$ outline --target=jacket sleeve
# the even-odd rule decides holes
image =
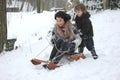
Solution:
[[[56,38],[55,33],[53,28],[52,33],[51,41],[52,45],[55,44],[56,40]]]
[[[82,42],[82,38],[80,37],[79,33],[75,33],[75,39],[71,42],[75,43],[75,49],[79,48],[78,47],[81,43]]]

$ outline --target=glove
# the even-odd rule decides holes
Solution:
[[[56,43],[56,40],[55,39],[51,39],[51,43],[54,44]]]
[[[73,48],[74,48],[76,44],[73,42],[71,44],[72,49]]]
[[[69,54],[74,54],[75,50],[75,48],[76,44],[72,42],[71,45],[70,49]]]

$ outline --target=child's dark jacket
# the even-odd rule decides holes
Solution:
[[[85,38],[89,38],[93,37],[94,33],[93,35],[93,29],[92,24],[89,18],[90,16],[91,15],[87,12],[88,13],[84,14],[80,17],[76,16],[75,21],[77,29],[80,30],[81,34],[82,33],[81,37],[85,39]]]

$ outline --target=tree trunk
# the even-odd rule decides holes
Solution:
[[[42,11],[45,10],[46,10],[46,0],[42,0],[42,5],[41,3],[42,7]]]
[[[25,1],[21,1],[22,3],[20,9],[21,12],[24,6]]]
[[[41,11],[41,0],[36,0],[37,8],[37,13],[40,13]]]
[[[6,14],[6,0],[0,0],[0,54],[2,52],[4,48],[4,44],[6,43],[7,39],[7,27]]]
[[[104,10],[108,9],[108,0],[104,0],[103,3],[103,8]]]

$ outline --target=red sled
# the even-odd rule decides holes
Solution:
[[[32,64],[37,65],[41,64],[42,63],[46,63],[50,69],[54,69],[60,67],[60,65],[55,64],[52,62],[45,60],[37,59],[33,59],[31,60]],[[80,58],[85,59],[86,57],[83,53],[82,55],[74,54],[76,55],[71,55],[70,57],[71,59],[76,61],[82,59]],[[68,55],[67,54],[67,56],[68,56]]]
[[[36,59],[32,59],[31,62],[35,65],[41,64],[42,63],[46,63],[50,69],[54,69],[59,67],[61,66],[59,66],[56,64],[55,64],[52,62],[44,60]]]

